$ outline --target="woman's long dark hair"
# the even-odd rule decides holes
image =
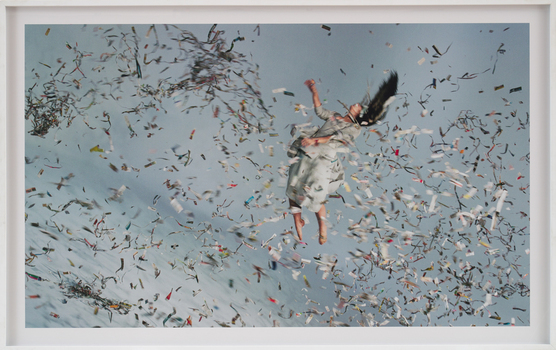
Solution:
[[[380,86],[378,91],[372,99],[372,101],[368,93],[360,104],[364,107],[363,111],[356,119],[357,123],[362,126],[370,126],[385,118],[390,98],[396,94],[398,82],[398,75],[396,71],[391,71],[389,76]]]

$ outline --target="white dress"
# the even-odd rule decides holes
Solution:
[[[339,151],[345,150],[347,146],[352,144],[361,131],[361,127],[356,124],[336,119],[332,116],[342,116],[335,112],[327,110],[320,106],[315,108],[316,115],[327,122],[311,137],[332,136],[327,143],[322,143],[317,146],[301,147],[297,155],[300,159],[290,166],[286,194],[289,198],[300,206],[307,207],[310,211],[317,212],[327,200],[326,195],[335,192],[344,181],[344,169],[337,155]]]

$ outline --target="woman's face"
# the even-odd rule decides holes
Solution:
[[[360,113],[362,110],[362,106],[358,103],[355,104],[350,106],[349,113],[354,117],[358,117]]]

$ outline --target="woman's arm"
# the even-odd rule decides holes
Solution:
[[[315,81],[312,79],[305,81],[305,85],[308,87],[312,94],[313,103],[315,108],[321,106],[321,104],[317,88],[316,89]]]
[[[315,146],[319,144],[327,143],[331,138],[334,135],[329,135],[329,136],[310,138],[306,138],[302,139],[301,143],[303,147],[311,146]]]
[[[335,112],[334,112],[327,110],[323,107],[319,97],[319,94],[314,81],[313,79],[308,79],[310,80],[305,81],[305,85],[309,88],[312,94],[313,103],[316,114],[320,119],[327,120],[331,117],[334,116]]]
[[[310,79],[304,82],[307,87],[308,87],[312,94],[313,102],[315,108],[321,107],[322,105],[320,101],[319,95],[315,83],[314,79]],[[303,147],[312,146],[324,143],[326,143],[331,139],[333,135],[328,136],[311,138],[306,138],[302,139],[301,143]],[[327,114],[333,115],[333,113],[326,111],[327,113],[322,112],[320,116],[317,112],[318,117],[328,116]]]

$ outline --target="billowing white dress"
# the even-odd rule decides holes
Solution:
[[[286,194],[289,198],[300,206],[307,207],[310,211],[317,212],[326,201],[326,195],[335,192],[344,181],[344,169],[337,153],[344,150],[352,144],[361,131],[361,127],[356,124],[336,119],[332,116],[342,116],[335,112],[327,110],[321,106],[315,108],[316,115],[327,122],[311,137],[321,137],[333,135],[328,142],[309,147],[301,147],[297,154],[299,160],[290,166]]]

